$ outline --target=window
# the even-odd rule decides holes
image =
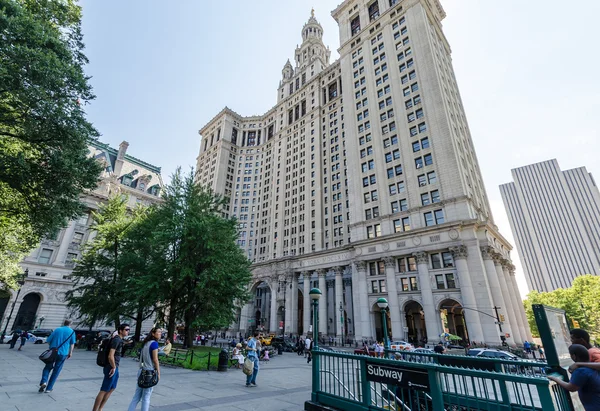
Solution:
[[[410,277],[411,291],[418,291],[419,289],[417,279],[416,277]]]
[[[422,193],[421,196],[421,202],[423,206],[429,205],[430,203],[430,198],[429,193]]]
[[[421,157],[417,157],[419,158],[415,158],[415,165],[416,169],[419,169],[423,167],[424,166],[423,162],[423,158]]]
[[[371,291],[373,293],[377,293],[379,292],[378,285],[378,281],[376,280],[375,280],[371,281],[372,288]]]
[[[420,151],[421,147],[419,142],[417,141],[412,143],[413,151],[413,152],[417,152]]]
[[[376,262],[370,262],[369,265],[369,275],[372,276],[381,275],[385,275],[385,265],[384,261],[378,261]]]
[[[435,253],[430,255],[432,269],[438,269],[442,268],[442,265],[441,256],[439,253]]]
[[[420,144],[421,142],[421,148],[424,149],[429,148],[429,142],[427,137],[426,137],[422,139],[421,138]]]
[[[379,280],[379,284],[380,292],[382,293],[386,293],[386,287],[385,280],[381,279],[383,280]]]
[[[72,239],[71,243],[74,244],[81,244],[83,240],[84,234],[84,233],[79,232],[75,232]]]
[[[351,20],[351,25],[350,23],[351,29],[351,34],[352,36],[360,32],[361,29],[360,24],[360,16],[357,15],[356,17]]]
[[[373,238],[380,237],[381,235],[381,225],[379,224],[378,224],[371,226],[367,226],[367,238],[371,239]]]
[[[437,190],[431,191],[431,203],[436,203],[440,202],[440,198],[438,189]]]
[[[433,163],[432,156],[431,154],[427,154],[423,157],[425,165],[432,165]]]
[[[402,277],[401,282],[402,291],[406,292],[409,291],[409,279],[407,278],[403,278]]]
[[[42,249],[38,258],[38,262],[42,264],[49,264],[53,253],[53,250],[51,249]]]
[[[424,213],[424,218],[426,227],[427,226],[431,226],[444,223],[444,217],[443,210],[439,209],[441,210],[436,210],[432,212],[428,212]]]
[[[434,219],[433,212],[425,212],[424,215],[425,226],[431,226],[435,225]]]
[[[441,224],[445,222],[445,220],[443,210],[439,209],[441,210],[435,210],[434,213],[435,220],[436,224]]]
[[[443,252],[442,255],[443,267],[445,268],[454,267],[454,263],[452,255],[450,252]]]
[[[457,288],[455,280],[454,275],[453,273],[449,273],[445,275],[446,279],[447,288],[452,289]]]
[[[393,221],[394,227],[395,232],[403,232],[410,231],[410,226],[409,217],[406,217],[401,219],[395,220]]]
[[[432,184],[437,182],[437,179],[435,171],[434,171],[427,173],[427,177],[429,184]]]
[[[439,289],[445,289],[444,275],[437,275],[435,276],[436,280],[436,288]]]

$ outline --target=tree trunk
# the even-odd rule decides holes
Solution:
[[[137,312],[136,319],[136,323],[135,334],[133,338],[136,343],[140,340],[141,331],[143,320],[143,307],[140,305]]]
[[[169,308],[168,320],[167,333],[167,337],[172,340],[174,335],[175,330],[176,312],[175,307],[176,303],[176,299],[172,297]],[[176,341],[172,341],[173,344]]]
[[[193,338],[194,338],[192,325],[193,319],[192,309],[190,308],[186,310],[184,318],[185,322],[185,343],[184,343],[186,348],[189,348],[193,346]]]

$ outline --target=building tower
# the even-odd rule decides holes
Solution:
[[[239,219],[239,245],[253,262],[252,301],[240,308],[236,328],[243,334],[255,328],[288,333],[306,333],[310,328],[308,289],[316,285],[323,291],[319,329],[330,337],[359,339],[382,338],[381,316],[375,300],[383,296],[390,300],[389,330],[396,339],[437,342],[443,333],[455,334],[467,340],[497,344],[506,333],[510,345],[531,338],[516,286],[510,255],[511,246],[500,234],[494,224],[450,60],[450,50],[440,26],[445,14],[438,0],[388,1],[346,0],[332,14],[340,29],[340,59],[329,64],[329,51],[322,43],[322,28],[312,13],[302,30],[302,44],[295,49],[295,67],[288,61],[283,67],[276,106],[261,116],[244,117],[226,108],[199,131],[202,137],[197,169],[198,181],[231,199],[223,214]],[[501,331],[495,323],[494,306],[505,320]]]
[[[584,274],[600,275],[600,193],[590,173],[583,167],[561,172],[557,161],[554,159],[511,170],[514,182],[501,185],[500,189],[524,270],[529,289],[546,292],[570,287],[574,278]]]

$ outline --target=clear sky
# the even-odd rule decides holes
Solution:
[[[324,28],[324,41],[332,51],[332,62],[338,57],[338,28],[330,13],[342,0],[234,0],[229,2],[198,0],[81,0],[84,15],[83,30],[89,64],[87,68],[97,99],[87,107],[88,116],[102,135],[101,140],[116,148],[123,139],[130,143],[129,154],[162,168],[165,182],[179,165],[186,170],[195,165],[200,145],[198,130],[226,105],[242,115],[262,114],[276,103],[276,93],[283,66],[288,58],[293,62],[294,49],[301,40],[301,30],[314,6],[316,17]],[[596,179],[600,179],[600,134],[596,125],[599,117],[600,95],[597,17],[600,13],[600,1],[580,0],[572,4],[557,0],[441,0],[447,14],[442,26],[450,44],[457,79],[496,223],[505,237],[514,243],[498,187],[511,180],[510,169],[556,157],[562,169],[586,166]],[[526,294],[526,286],[515,249],[513,259],[517,264],[521,293]]]

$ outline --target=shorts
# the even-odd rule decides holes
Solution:
[[[104,378],[101,386],[100,391],[108,392],[117,388],[117,384],[119,377],[119,371],[118,366],[115,370],[115,373],[110,377],[108,376],[112,368],[109,366],[103,368]]]

